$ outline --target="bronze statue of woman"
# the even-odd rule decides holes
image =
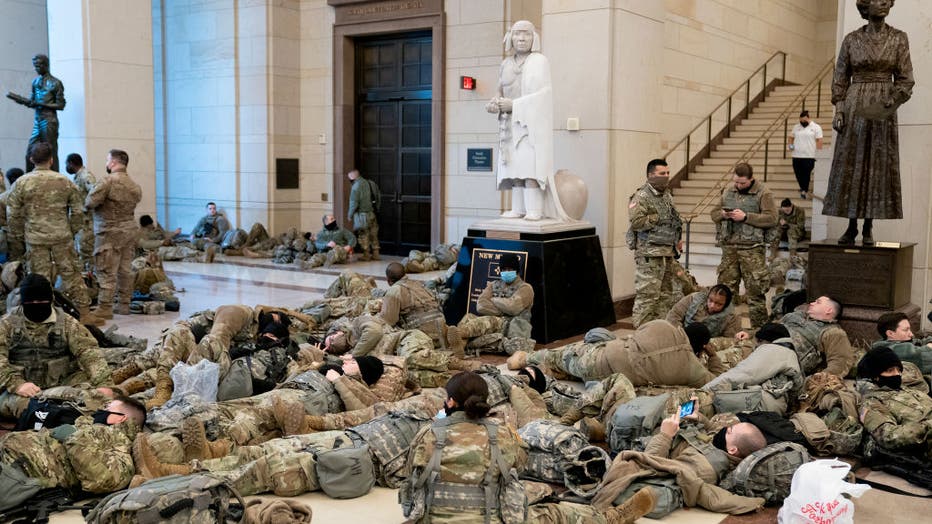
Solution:
[[[868,21],[866,25],[846,35],[839,50],[832,86],[832,102],[835,106],[833,125],[835,132],[835,149],[823,211],[824,215],[849,218],[848,228],[839,240],[838,244],[853,244],[858,232],[857,219],[863,218],[862,245],[872,245],[872,219],[899,219],[903,218],[896,109],[910,98],[914,83],[907,34],[888,25],[884,21],[895,0],[857,0],[858,12]]]

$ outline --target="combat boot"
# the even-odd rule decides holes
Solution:
[[[362,262],[371,260],[371,257],[368,252],[364,252],[359,255],[357,259],[358,261]]]
[[[153,384],[142,376],[133,376],[119,383],[114,381],[115,385],[124,392],[124,395],[129,396],[149,389]]]
[[[577,425],[579,430],[585,435],[587,435],[590,442],[604,442],[606,438],[606,429],[604,424],[596,418],[590,417],[585,417],[579,421]]]
[[[524,351],[517,351],[509,357],[508,356],[507,363],[508,369],[513,370],[518,370],[522,369],[527,366],[528,353]]]
[[[379,261],[381,260],[380,253],[380,249],[376,248],[372,250],[372,252],[371,259],[375,261]]]
[[[460,329],[456,326],[448,326],[446,334],[446,339],[448,346],[455,357],[460,358],[464,358],[467,341],[462,335]]]
[[[128,379],[137,375],[142,372],[136,362],[131,362],[118,368],[111,373],[112,384],[119,385]]]
[[[113,307],[112,303],[110,304],[101,304],[95,309],[93,313],[96,317],[104,319],[113,319]]]
[[[203,422],[195,418],[188,417],[184,421],[182,427],[182,440],[185,460],[189,462],[193,460],[203,460],[223,457],[229,453],[231,445],[230,441],[226,439],[221,439],[212,442],[207,439],[204,427]]]
[[[132,455],[138,472],[149,479],[166,476],[174,474],[185,475],[190,474],[194,469],[189,465],[165,464],[160,461],[149,445],[146,434],[140,433],[136,437],[133,447]]]
[[[85,325],[103,326],[106,322],[104,318],[97,317],[90,311],[88,306],[78,307],[78,311],[80,316],[80,322]]]
[[[584,418],[584,416],[581,411],[577,408],[573,407],[563,414],[560,419],[560,424],[568,426],[571,426],[577,422]]]
[[[155,385],[156,387],[155,396],[146,402],[147,409],[151,409],[160,407],[166,403],[171,398],[173,391],[173,383],[171,378],[167,372],[158,374]]]
[[[604,516],[609,524],[632,524],[640,518],[653,511],[656,504],[656,496],[652,488],[646,487],[641,489],[625,502],[620,505],[607,509]]]
[[[130,315],[131,311],[130,304],[128,303],[119,303],[113,311],[118,315]]]
[[[329,429],[337,429],[335,428],[328,428],[327,420],[325,416],[318,416],[308,415],[304,417],[304,427],[308,432],[313,431],[325,431]]]
[[[302,405],[298,402],[281,400],[277,396],[273,401],[273,414],[279,428],[281,429],[283,436],[288,436],[302,434],[306,433],[305,426],[305,411]]]

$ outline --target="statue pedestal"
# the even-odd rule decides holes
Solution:
[[[500,219],[473,224],[463,240],[456,271],[451,282],[452,294],[445,307],[447,324],[455,324],[468,312],[475,312],[476,300],[489,281],[498,279],[498,260],[502,254],[511,252],[518,255],[524,280],[534,287],[535,297],[532,313],[533,338],[539,343],[546,343],[580,334],[594,327],[612,325],[615,321],[614,310],[599,239],[593,226],[587,222],[568,223],[554,220],[530,222],[519,219]]]
[[[913,243],[878,242],[873,247],[859,244],[844,246],[830,239],[810,243],[807,273],[808,283],[808,295],[810,299],[825,295],[830,296],[842,304],[844,309],[839,323],[847,332],[852,344],[861,345],[879,339],[876,329],[876,321],[884,312],[901,311],[908,315],[913,326],[918,329],[920,308],[909,302],[912,276]]]

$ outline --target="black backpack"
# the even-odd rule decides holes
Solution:
[[[40,400],[36,398],[31,398],[26,409],[20,417],[14,431],[38,430],[44,428],[52,429],[62,425],[73,424],[83,414],[71,405],[58,403],[48,400]]]

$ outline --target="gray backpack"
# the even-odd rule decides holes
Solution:
[[[224,401],[253,396],[253,392],[252,375],[245,357],[233,360],[229,369],[225,375],[219,381],[217,396],[217,401]]]
[[[310,370],[297,375],[286,380],[280,387],[284,388],[299,389],[306,392],[303,401],[307,414],[318,416],[330,413],[341,413],[344,409],[342,401],[329,380],[322,374],[316,370]]]
[[[363,444],[361,447],[343,448],[319,451],[313,450],[316,462],[315,469],[320,488],[330,497],[340,499],[356,498],[367,494],[375,484],[375,475],[368,445]]]
[[[559,484],[564,484],[564,471],[566,466],[578,453],[582,449],[589,445],[588,440],[581,432],[570,426],[563,425],[556,421],[544,420],[536,420],[529,423],[518,430],[518,434],[528,447],[528,457],[527,464],[521,475],[524,478]]]
[[[225,233],[221,241],[221,249],[238,248],[243,246],[248,238],[248,234],[244,230],[236,228],[238,229],[233,229]]]
[[[230,515],[231,501],[244,507],[244,501],[237,491],[224,480],[204,474],[174,475],[150,480],[137,487],[116,492],[102,499],[86,517],[86,522],[93,524],[165,523],[178,524],[210,524],[236,521]]]
[[[641,489],[647,487],[651,488],[656,498],[654,509],[644,517],[651,519],[660,519],[680,508],[684,507],[684,499],[682,491],[676,481],[676,477],[651,477],[632,483],[615,499],[614,504],[619,505],[626,501]]]
[[[576,407],[578,402],[582,396],[582,393],[568,385],[557,382],[548,389],[543,396],[549,412],[558,415],[562,415],[566,413],[571,409]]]
[[[0,511],[4,511],[11,508],[18,506],[41,490],[42,487],[38,480],[31,478],[24,474],[20,468],[10,464],[0,463]]]
[[[666,393],[662,395],[649,397],[637,397],[618,407],[611,419],[609,429],[609,445],[614,452],[629,450],[642,451],[653,432],[659,425],[665,414],[665,407],[670,394]]]
[[[369,448],[376,471],[379,484],[391,488],[397,488],[404,479],[403,467],[406,455],[415,436],[430,419],[423,419],[411,414],[395,412],[391,412],[363,424],[352,427],[346,431],[357,445],[367,444]]]
[[[733,471],[728,474],[720,484],[721,487],[739,495],[750,497],[763,497],[768,505],[781,504],[790,493],[793,475],[799,466],[810,461],[810,455],[803,446],[789,442],[778,442],[761,449],[744,458]]]

